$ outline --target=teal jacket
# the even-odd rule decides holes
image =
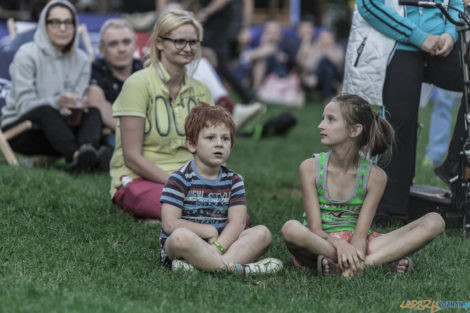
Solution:
[[[457,39],[457,33],[454,25],[445,19],[440,10],[436,8],[423,8],[412,6],[405,6],[406,13],[404,17],[386,7],[383,0],[357,0],[357,8],[361,16],[373,27],[378,31],[398,42],[397,49],[414,51],[419,50],[426,37],[428,34],[439,35],[446,33],[450,34],[456,43]],[[449,6],[454,7],[462,11],[464,10],[463,0],[449,0]],[[458,12],[450,9],[449,13],[454,19],[458,20]],[[442,0],[435,0],[435,2],[442,2]]]

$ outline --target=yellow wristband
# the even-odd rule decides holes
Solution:
[[[213,243],[222,253],[222,254],[226,253],[226,249],[217,241],[213,241]]]

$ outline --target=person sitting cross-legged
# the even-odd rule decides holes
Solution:
[[[243,178],[223,165],[229,157],[234,143],[235,125],[227,110],[219,106],[212,106],[202,103],[191,110],[185,121],[186,143],[189,151],[193,153],[194,158],[177,171],[171,174],[163,190],[161,198],[162,208],[162,228],[160,238],[161,248],[161,263],[170,266],[175,270],[227,271],[243,275],[273,273],[282,269],[282,262],[273,258],[268,258],[255,262],[268,248],[272,240],[271,234],[266,226],[260,225],[245,229],[247,211]]]

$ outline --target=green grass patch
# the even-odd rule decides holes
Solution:
[[[247,191],[248,209],[254,224],[266,224],[273,234],[273,243],[266,255],[282,259],[286,268],[276,276],[240,277],[228,274],[174,273],[159,266],[159,225],[144,224],[125,213],[117,213],[109,198],[109,176],[105,174],[69,175],[60,168],[23,168],[0,164],[0,312],[405,312],[410,310],[399,308],[403,300],[470,300],[468,288],[470,241],[463,239],[462,229],[450,229],[423,249],[412,255],[414,272],[406,276],[393,276],[387,267],[369,269],[360,276],[351,279],[318,277],[310,270],[295,270],[280,235],[280,229],[285,221],[300,217],[303,212],[298,171],[299,163],[315,152],[326,151],[325,147],[320,146],[317,126],[321,117],[322,105],[310,102],[305,108],[288,110],[298,118],[298,124],[286,137],[267,138],[257,141],[246,138],[238,138],[228,165],[244,176]],[[431,106],[421,111],[420,121],[425,125],[420,134],[418,146],[416,183],[445,187],[430,169],[420,166],[427,140]],[[277,114],[284,109],[279,107],[269,107],[266,115],[254,121],[252,125]]]

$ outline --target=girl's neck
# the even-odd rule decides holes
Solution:
[[[350,170],[356,170],[358,162],[359,156],[359,152],[355,146],[344,146],[340,147],[331,149],[330,157],[329,160],[329,164],[340,170],[340,171],[347,172]]]

